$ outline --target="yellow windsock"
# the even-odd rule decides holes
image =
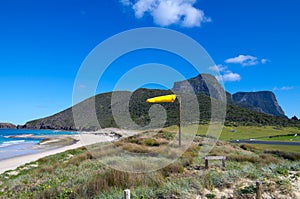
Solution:
[[[176,99],[176,95],[172,94],[174,95],[170,95],[160,96],[156,97],[147,99],[146,102],[151,103],[158,103],[169,102],[173,103]]]

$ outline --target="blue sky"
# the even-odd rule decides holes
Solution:
[[[21,124],[33,119],[48,116],[71,106],[72,100],[73,85],[78,71],[83,61],[92,49],[107,38],[126,30],[143,27],[163,27],[173,29],[189,36],[201,44],[214,60],[220,72],[225,83],[225,89],[232,93],[239,91],[251,91],[270,90],[274,91],[280,104],[288,116],[300,115],[300,83],[299,79],[300,65],[299,55],[300,49],[300,1],[294,0],[281,1],[277,0],[244,0],[240,1],[232,0],[130,0],[25,0],[0,1],[0,87],[1,91],[0,106],[0,121]],[[137,64],[149,63],[147,56],[141,56],[137,63],[132,56],[131,62]],[[154,59],[154,61],[169,64],[167,56],[162,56]],[[127,64],[130,58],[118,60],[119,67]],[[108,91],[113,83],[108,81],[106,88],[98,92]],[[107,75],[113,76],[116,71],[110,70]]]

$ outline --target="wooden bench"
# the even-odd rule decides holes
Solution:
[[[208,163],[209,160],[222,160],[222,166],[225,167],[225,164],[226,156],[205,156],[204,160],[205,158],[205,168],[208,169],[209,168]]]

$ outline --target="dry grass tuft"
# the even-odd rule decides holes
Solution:
[[[144,187],[150,186],[153,187],[158,187],[164,184],[163,176],[159,172],[143,174],[131,173],[123,172],[115,170],[110,169],[105,172],[94,176],[89,180],[87,184],[76,187],[75,192],[78,197],[88,197],[86,198],[92,197],[96,195],[100,195],[102,192],[107,191],[118,188],[119,189],[123,189],[135,187],[139,186]]]

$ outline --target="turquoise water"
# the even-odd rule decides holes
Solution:
[[[25,138],[8,138],[11,136],[20,135],[24,135],[31,134],[35,136],[51,135],[55,136],[56,135],[67,135],[76,134],[76,132],[57,131],[55,130],[33,130],[15,129],[0,129],[0,147],[4,145],[9,145],[13,144],[26,142],[33,143],[38,143],[42,140],[41,139]]]
[[[13,129],[0,129],[0,160],[11,158],[13,157],[25,155],[32,154],[40,152],[41,149],[37,149],[35,146],[39,144],[42,139],[40,138],[10,138],[10,136],[23,135],[28,135],[30,134],[36,136],[41,136],[45,135],[49,136],[54,135],[52,136],[63,135],[68,135],[77,134],[77,132],[55,131],[57,130],[35,130]]]

